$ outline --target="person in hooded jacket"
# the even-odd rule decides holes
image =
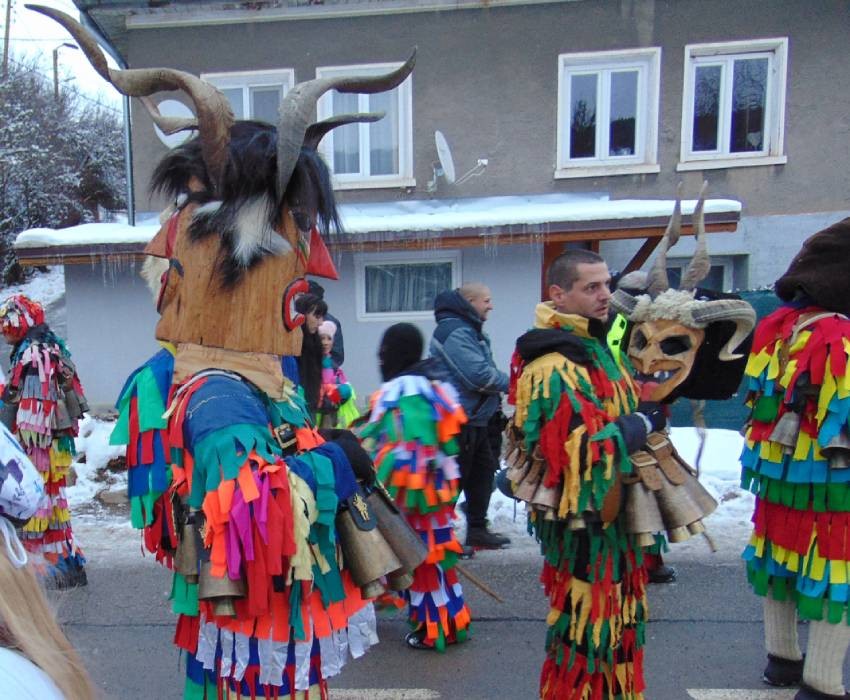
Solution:
[[[435,316],[437,325],[430,342],[430,354],[439,378],[453,384],[469,420],[461,429],[460,444],[461,487],[464,493],[467,524],[466,546],[481,549],[498,549],[510,543],[509,538],[489,529],[486,518],[493,486],[493,478],[499,464],[499,455],[494,454],[488,426],[501,411],[501,395],[508,390],[509,376],[497,368],[493,359],[489,337],[483,332],[483,325],[493,307],[490,289],[481,282],[465,283],[458,289],[442,292],[435,298]]]
[[[451,384],[436,379],[433,360],[420,360],[425,340],[415,325],[401,322],[388,328],[381,340],[379,352],[380,369],[384,383],[372,397],[369,421],[361,432],[364,446],[373,458],[378,478],[407,520],[428,547],[428,558],[413,571],[413,582],[405,593],[411,630],[404,639],[410,648],[445,650],[446,646],[466,640],[469,632],[470,616],[454,566],[463,550],[452,529],[452,518],[459,491],[460,469],[455,457],[458,451],[458,436],[466,417]]]

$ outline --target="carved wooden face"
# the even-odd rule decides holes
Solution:
[[[299,327],[305,319],[294,308],[295,297],[308,290],[305,272],[311,271],[311,242],[315,253],[325,251],[311,218],[286,209],[274,234],[277,238],[273,251],[267,251],[262,258],[243,271],[234,285],[224,285],[216,265],[222,254],[221,239],[214,235],[195,242],[189,239],[188,232],[196,207],[190,204],[177,214],[176,219],[165,224],[149,248],[153,248],[160,236],[167,238],[169,225],[174,229],[166,247],[169,267],[164,280],[159,309],[161,318],[156,330],[157,338],[177,343],[183,342],[240,351],[288,355],[300,355],[302,335]]]
[[[669,320],[644,321],[636,325],[632,331],[629,344],[628,355],[637,373],[636,379],[643,384],[642,399],[650,401],[662,401],[670,395],[674,389],[685,381],[693,368],[697,352],[705,337],[705,330],[689,328],[677,321]]]

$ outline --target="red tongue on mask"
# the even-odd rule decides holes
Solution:
[[[328,250],[316,227],[313,227],[311,231],[310,246],[310,251],[306,270],[306,274],[337,280],[339,276]]]
[[[655,390],[659,386],[659,382],[649,381],[645,381],[641,386],[641,400],[648,401],[646,400],[651,400],[650,397]]]

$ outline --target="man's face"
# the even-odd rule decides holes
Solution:
[[[611,279],[606,262],[597,263],[579,263],[576,268],[578,273],[578,278],[573,284],[571,290],[565,290],[557,285],[550,285],[549,293],[556,310],[562,313],[575,314],[590,318],[606,321],[608,316],[611,294],[609,286]]]
[[[482,321],[486,321],[490,311],[494,308],[492,302],[490,289],[485,287],[477,296],[469,301],[478,314]]]

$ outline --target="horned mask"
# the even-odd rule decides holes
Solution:
[[[613,295],[612,306],[634,323],[628,342],[628,356],[644,386],[643,399],[669,402],[680,396],[696,399],[728,398],[736,389],[742,373],[746,354],[740,351],[755,325],[755,312],[749,304],[739,298],[698,289],[697,284],[707,276],[711,266],[706,244],[704,218],[705,182],[693,215],[696,250],[682,277],[680,289],[670,289],[667,272],[667,252],[678,241],[681,231],[681,199],[678,193],[672,216],[660,243],[660,251],[648,276],[646,294],[636,295],[619,288]]]
[[[340,226],[328,170],[316,150],[321,138],[336,126],[380,119],[383,114],[350,114],[311,124],[311,118],[319,97],[332,89],[345,93],[378,93],[396,88],[412,73],[416,52],[399,68],[382,76],[317,79],[298,84],[287,93],[280,106],[278,127],[255,121],[236,121],[225,96],[213,86],[188,72],[164,68],[117,70],[109,68],[100,47],[82,26],[67,15],[50,7],[26,6],[52,18],[69,31],[96,70],[122,94],[139,98],[159,128],[167,134],[196,129],[199,135],[165,155],[153,175],[153,189],[171,196],[177,205],[145,252],[168,261],[162,277],[158,305],[161,317],[156,330],[157,339],[249,352],[289,355],[300,354],[302,317],[294,309],[294,299],[308,288],[305,274],[336,278],[336,270],[321,236]],[[163,90],[181,90],[193,101],[197,118],[184,119],[163,116],[149,96]]]

